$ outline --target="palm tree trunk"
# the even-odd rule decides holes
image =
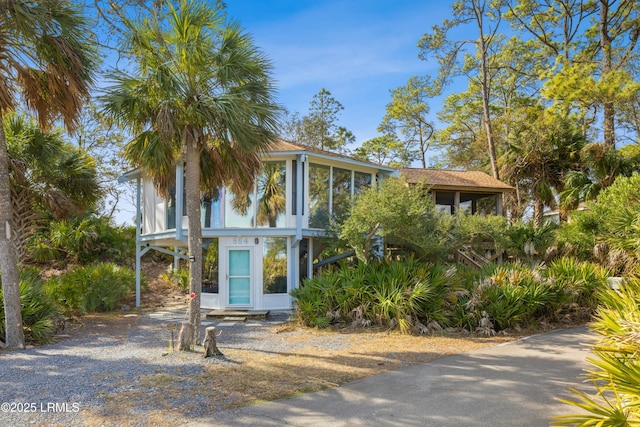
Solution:
[[[185,170],[186,186],[186,210],[188,218],[188,249],[190,260],[190,279],[189,284],[190,294],[193,295],[189,302],[188,312],[189,322],[192,328],[192,338],[190,342],[192,346],[198,341],[200,333],[201,321],[200,311],[202,280],[202,231],[200,217],[200,177],[201,173],[200,156],[199,148],[196,142],[190,140],[186,145],[186,163]],[[188,348],[181,348],[178,350],[188,350]]]
[[[2,285],[5,315],[5,329],[6,333],[5,344],[7,348],[24,348],[24,333],[21,312],[19,285],[18,260],[16,255],[12,225],[12,210],[9,173],[8,157],[5,134],[2,125],[2,116],[0,112],[0,270],[2,274]]]
[[[538,199],[534,201],[534,228],[538,228],[542,227],[544,220],[544,201]]]

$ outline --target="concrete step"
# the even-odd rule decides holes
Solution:
[[[234,320],[237,321],[245,321],[246,319],[259,320],[266,320],[269,315],[269,310],[233,310],[217,309],[206,313],[205,318],[210,319],[227,319],[225,318],[244,319],[242,320]]]

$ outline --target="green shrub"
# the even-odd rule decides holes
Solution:
[[[487,250],[499,255],[508,249],[511,243],[508,233],[509,226],[504,216],[489,215],[483,216],[460,213],[452,223],[449,232],[453,238],[455,247],[469,244],[472,246],[483,246],[483,249]]]
[[[57,308],[54,301],[45,293],[42,281],[39,276],[37,270],[32,268],[22,270],[20,276],[20,290],[21,312],[25,337],[26,341],[40,344],[44,344],[53,341],[53,335],[56,329],[56,322],[59,316]],[[0,289],[0,336],[5,336],[5,323],[4,302],[1,286]]]
[[[559,416],[554,419],[553,425],[635,426],[640,424],[640,349],[640,305],[637,300],[640,293],[640,279],[634,278],[625,282],[619,291],[604,288],[599,292],[600,304],[590,328],[601,336],[593,348],[593,356],[586,360],[594,367],[587,371],[587,378],[594,384],[595,392],[591,395],[572,389],[577,395],[576,400],[560,399],[564,402],[580,408],[582,413]]]
[[[425,189],[420,186],[408,186],[403,179],[391,178],[383,180],[381,188],[374,188],[364,191],[355,201],[349,216],[340,227],[340,238],[356,251],[358,258],[366,263],[371,257],[371,252],[375,244],[375,237],[379,236],[385,239],[386,243],[411,251],[420,256],[427,257],[438,257],[443,249],[443,242],[439,222],[440,215],[436,212],[431,197],[427,197]]]
[[[425,264],[413,259],[409,259],[402,261],[386,261],[379,263],[358,264],[355,268],[343,263],[340,267],[327,270],[321,275],[307,280],[301,288],[292,291],[292,295],[296,300],[298,319],[305,325],[321,327],[340,322],[350,322],[360,325],[369,325],[376,323],[381,326],[390,327],[398,326],[402,333],[408,333],[418,321],[427,323],[434,321],[444,324],[448,321],[445,311],[445,303],[449,289],[446,278],[446,271],[442,266]]]
[[[508,254],[522,260],[527,260],[532,263],[543,259],[548,248],[555,243],[557,233],[558,225],[547,220],[541,227],[537,227],[531,222],[526,223],[518,222],[508,227],[506,231],[510,241],[509,246],[507,250]],[[526,245],[532,245],[533,253],[525,251]]]
[[[170,281],[177,284],[181,290],[185,291],[185,292],[189,290],[189,269],[180,267],[178,269],[174,269],[172,265],[166,272],[162,273],[162,279],[166,281]]]
[[[561,288],[568,295],[570,303],[574,303],[582,307],[595,309],[598,304],[598,299],[597,295],[600,290],[607,288],[606,279],[609,274],[606,269],[591,262],[585,261],[581,262],[571,257],[565,257],[553,261],[544,272],[546,276],[554,281],[557,287]]]
[[[493,264],[483,269],[479,278],[471,291],[471,296],[467,304],[469,311],[468,318],[479,320],[483,312],[487,313],[496,331],[517,326],[529,326],[544,318],[555,318],[561,308],[567,301],[566,295],[563,289],[540,275],[538,270],[519,264],[504,264],[500,266]]]
[[[630,257],[638,261],[640,260],[640,240],[637,236],[640,229],[640,175],[635,174],[629,177],[619,176],[612,185],[600,192],[595,202],[587,202],[585,210],[572,212],[570,216],[570,221],[561,225],[558,235],[558,241],[560,245],[571,251],[571,254],[581,259],[593,259],[606,265],[607,260],[594,257],[594,249],[597,244],[604,243],[612,249],[622,250]]]
[[[110,311],[114,309],[128,296],[135,290],[135,272],[127,268],[121,267],[111,263],[99,263],[87,266],[81,266],[69,271],[62,275],[51,279],[45,284],[47,292],[58,304],[66,315],[80,315],[90,312]]]
[[[122,263],[131,262],[135,255],[135,227],[125,226],[115,227],[108,218],[89,215],[85,217],[51,222],[46,231],[33,239],[28,248],[29,255],[35,262],[47,262],[57,260],[61,257],[75,263],[90,263],[98,260]]]

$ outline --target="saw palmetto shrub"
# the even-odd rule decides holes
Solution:
[[[476,278],[469,292],[470,296],[465,304],[466,313],[468,318],[475,319],[478,324],[483,318],[490,322],[486,332],[494,332],[517,326],[521,327],[534,326],[540,320],[548,317],[567,301],[564,292],[550,281],[541,276],[538,270],[518,263],[497,265],[491,264],[485,267]]]
[[[52,278],[46,282],[45,286],[48,294],[56,301],[65,315],[82,315],[88,312],[101,312],[113,310],[135,291],[135,272],[130,269],[111,263],[98,263],[90,265],[77,267],[57,277]]]
[[[46,293],[41,279],[37,270],[32,268],[21,270],[19,282],[20,292],[21,312],[26,342],[41,344],[50,343],[53,339],[59,317],[59,312],[55,303]],[[5,324],[4,301],[1,286],[0,289],[0,339],[4,340],[5,330]]]
[[[595,309],[598,304],[598,295],[600,291],[607,288],[606,280],[609,274],[607,269],[594,263],[586,261],[579,261],[572,257],[563,257],[552,262],[543,272],[546,277],[552,280],[557,287],[563,289],[567,295],[568,303],[573,303],[580,307],[587,309]]]
[[[592,355],[586,359],[591,366],[584,374],[593,386],[593,393],[572,389],[576,395],[575,399],[567,399],[561,400],[580,409],[580,413],[555,417],[552,425],[594,426],[636,426],[640,424],[640,279],[634,277],[624,282],[619,290],[604,289],[599,292],[600,305],[589,328],[600,336],[592,348]]]
[[[351,266],[345,263],[325,271],[320,275],[307,280],[300,288],[291,292],[296,301],[296,313],[300,322],[306,325],[316,327],[324,327],[334,324],[350,324],[360,326],[378,325],[382,327],[392,328],[396,327],[403,333],[409,332],[418,325],[441,323],[446,326],[445,302],[449,291],[446,278],[447,270],[440,265],[426,264],[410,258],[402,261],[384,261]]]

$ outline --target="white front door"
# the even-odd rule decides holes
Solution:
[[[252,306],[252,296],[253,292],[252,287],[252,275],[253,252],[252,248],[235,247],[227,249],[227,258],[228,262],[227,269],[227,284],[228,306],[232,306],[247,308]]]

